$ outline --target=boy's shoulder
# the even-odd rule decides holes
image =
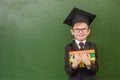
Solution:
[[[88,41],[86,41],[86,45],[92,46],[96,46],[96,43]],[[72,47],[73,45],[77,45],[76,44],[74,40],[72,42],[67,44],[65,47]]]
[[[69,42],[66,46],[65,44],[65,47],[72,47],[73,43],[72,41],[70,44]]]
[[[87,41],[86,44],[91,44],[96,45],[96,43]]]
[[[92,42],[86,42],[86,44],[85,45],[90,47],[88,48],[96,48],[96,46],[97,48],[96,43]]]
[[[66,46],[70,46],[74,44],[76,44],[74,40],[72,42],[67,44]],[[88,41],[86,41],[86,44],[91,44],[95,45],[96,43]]]

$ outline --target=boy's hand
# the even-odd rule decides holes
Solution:
[[[92,65],[91,64],[90,57],[90,55],[85,53],[86,52],[83,52],[79,55],[81,55],[82,62],[88,66]]]
[[[75,55],[74,53],[74,58],[72,60],[73,63],[72,66],[74,69],[77,68],[81,61],[81,55],[76,53]]]

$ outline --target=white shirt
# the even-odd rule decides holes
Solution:
[[[80,49],[81,48],[79,44],[80,43],[81,43],[85,44],[86,42],[86,40],[82,41],[75,40],[75,44],[76,43],[78,48]]]

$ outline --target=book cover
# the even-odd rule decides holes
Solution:
[[[90,55],[90,60],[94,65],[95,61],[95,50],[93,49],[89,50],[84,50],[74,51],[70,51],[69,54],[69,64],[72,64],[72,59],[74,58],[74,54],[77,54],[75,53],[80,54],[81,52],[85,52],[85,53]],[[79,65],[80,68],[84,67],[83,68],[85,67],[84,63],[81,62]]]

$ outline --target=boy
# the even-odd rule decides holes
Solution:
[[[71,33],[73,35],[74,39],[72,43],[68,44],[65,48],[65,70],[69,77],[69,79],[67,80],[97,80],[96,74],[98,70],[98,60],[97,49],[95,44],[87,41],[87,38],[90,33],[90,29],[89,26],[94,19],[95,19],[96,15],[89,13],[85,11],[81,10],[77,8],[73,8],[73,9],[64,22],[64,23],[70,25],[68,26],[72,26]],[[90,57],[91,56],[84,51],[85,50],[91,50],[92,48],[95,52],[95,63],[91,62]],[[69,56],[70,51],[79,51],[82,50],[82,52],[80,54],[76,53],[74,54],[72,59],[71,60],[72,63],[70,63],[70,54]],[[83,67],[78,66],[82,63],[83,63]]]

